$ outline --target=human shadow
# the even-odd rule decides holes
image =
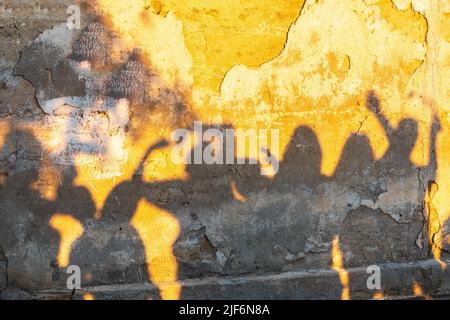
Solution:
[[[220,206],[235,200],[231,186],[233,182],[236,188],[246,185],[245,181],[246,175],[254,176],[254,170],[258,170],[259,166],[247,167],[247,171],[242,169],[245,165],[201,164],[187,164],[186,169],[187,179],[178,179],[148,182],[143,178],[144,167],[152,153],[167,146],[168,142],[163,140],[150,146],[136,168],[132,178],[117,185],[110,193],[102,209],[101,219],[98,223],[104,225],[119,224],[122,232],[126,231],[127,235],[121,238],[121,244],[116,244],[114,249],[126,247],[133,251],[131,256],[141,257],[148,256],[151,245],[145,238],[150,237],[149,233],[164,233],[164,227],[169,233],[171,226],[162,224],[159,226],[151,225],[162,220],[154,219],[156,212],[156,217],[169,213],[174,218],[168,223],[180,225],[180,236],[175,247],[170,243],[161,244],[160,248],[152,249],[166,252],[176,257],[176,278],[169,274],[167,282],[194,275],[211,274],[215,272],[217,251],[205,234],[205,230],[202,220],[202,209],[216,211],[220,211]],[[127,266],[113,264],[112,268],[120,274],[125,273],[129,275],[126,269],[137,263],[141,277],[140,282],[145,281],[154,282],[151,280],[160,276],[156,268],[157,263],[164,265],[164,261],[158,261],[158,259],[170,259],[170,257],[158,257],[157,251],[153,262],[149,258],[139,265],[138,259],[134,260],[129,260]],[[133,222],[138,213],[138,207],[143,200],[152,205],[153,209],[147,207],[144,215],[150,218],[138,229]],[[100,271],[92,276],[97,280],[108,282],[103,275],[104,271],[100,267]],[[105,253],[88,253],[100,256],[107,256],[113,247],[108,246],[103,249]],[[209,145],[205,141],[199,146],[193,147],[204,149]],[[199,247],[193,249],[192,242],[196,242]],[[229,126],[224,125],[220,127],[224,132]],[[92,267],[83,265],[89,271]],[[105,268],[110,268],[104,260]],[[244,196],[247,191],[241,190]],[[87,246],[81,244],[80,249]],[[207,126],[205,130],[213,128]],[[195,150],[191,149],[191,156]],[[152,237],[153,242],[158,240]]]
[[[154,208],[142,213],[143,217],[163,215],[174,217],[170,222],[179,226],[179,233],[174,241],[165,243],[161,255],[169,253],[176,261],[176,280],[213,275],[278,272],[310,267],[325,267],[323,256],[329,254],[329,244],[335,235],[339,234],[345,265],[349,267],[388,261],[403,262],[427,258],[428,238],[424,227],[423,206],[427,181],[433,181],[436,171],[435,143],[440,124],[436,115],[431,128],[430,163],[426,166],[418,166],[411,162],[410,156],[418,136],[418,125],[413,119],[403,119],[396,128],[391,126],[381,111],[379,100],[374,92],[368,92],[366,105],[379,120],[389,140],[389,148],[381,159],[376,160],[369,141],[365,135],[353,135],[347,141],[334,175],[329,178],[321,173],[322,151],[316,135],[310,127],[302,126],[297,128],[284,152],[279,172],[272,178],[261,176],[261,163],[234,164],[224,164],[226,155],[221,163],[207,164],[186,164],[187,178],[148,182],[144,177],[144,169],[153,153],[168,146],[168,142],[163,140],[149,146],[130,179],[120,183],[110,192],[101,210],[101,220],[94,219],[96,209],[91,195],[88,190],[75,184],[77,169],[72,167],[62,171],[60,183],[54,200],[48,200],[32,187],[42,168],[42,146],[31,133],[21,130],[11,131],[4,143],[5,154],[16,154],[17,158],[5,172],[15,172],[24,160],[34,164],[24,175],[7,176],[0,190],[2,209],[7,213],[0,240],[5,249],[17,248],[17,260],[11,259],[13,266],[22,263],[21,237],[32,237],[40,243],[49,243],[39,256],[51,270],[53,281],[62,281],[60,274],[62,270],[56,260],[59,250],[60,234],[48,224],[56,214],[70,215],[83,226],[83,234],[73,245],[69,261],[83,269],[85,285],[140,282],[153,282],[152,268],[165,261],[149,261],[148,244],[133,223],[140,204],[144,201]],[[157,219],[144,220],[144,229],[159,235],[170,231],[168,223]],[[32,211],[32,222],[19,232],[12,227],[19,215],[24,219]],[[212,142],[202,141],[200,148],[203,152]],[[224,132],[232,126],[222,125],[214,128]],[[23,210],[12,204],[11,199],[23,204]],[[162,298],[157,289],[151,298]],[[307,260],[306,255],[313,256],[317,254],[317,260]],[[151,210],[162,212],[154,215]]]
[[[108,119],[108,137],[101,136],[103,131],[99,133],[101,139],[80,140],[78,135],[66,140],[78,150],[68,150],[67,154],[70,158],[76,153],[91,152],[101,157],[108,163],[106,151],[110,145],[104,145],[111,137],[121,135],[127,143],[133,144],[141,139],[146,139],[149,123],[159,119],[158,125],[163,123],[170,127],[189,127],[195,116],[189,109],[182,86],[177,83],[168,85],[152,67],[152,63],[140,49],[124,48],[120,58],[111,56],[112,47],[117,36],[109,27],[107,21],[99,17],[83,29],[72,47],[72,51],[66,58],[72,66],[76,66],[81,78],[87,79],[86,94],[94,106],[84,105],[79,107],[81,114],[86,109],[89,115],[106,114]],[[99,213],[100,219],[93,219],[91,199],[80,214],[84,214],[82,224],[84,231],[80,239],[74,243],[70,258],[70,262],[80,267],[84,275],[83,284],[88,286],[105,284],[151,282],[151,277],[147,272],[145,248],[139,233],[131,224],[139,205],[144,199],[149,203],[162,203],[162,208],[168,191],[161,181],[159,189],[143,180],[142,175],[143,168],[148,156],[163,145],[152,145],[147,151],[132,178],[114,187]],[[68,167],[66,176],[59,191],[65,194],[65,190],[74,194],[84,191],[74,189],[71,171],[76,170]],[[77,119],[70,123],[70,132],[79,132],[84,130]],[[77,208],[69,203],[71,199],[67,199],[69,210],[75,213]],[[120,144],[115,144],[113,148],[120,151]],[[90,133],[91,137],[96,136],[98,132]],[[58,210],[64,209],[64,201],[61,206]],[[96,126],[90,130],[99,130]],[[84,194],[81,198],[87,198]],[[178,183],[174,181],[171,185]]]
[[[272,185],[277,188],[284,184],[291,185],[302,185],[311,187],[325,182],[327,179],[321,172],[322,151],[318,140],[313,130],[307,126],[299,126],[294,132],[283,156],[283,162],[281,163],[279,171],[276,175]],[[296,167],[295,174],[291,171]]]
[[[137,205],[143,198],[156,207],[172,214],[181,226],[180,235],[173,247],[173,252],[177,259],[179,278],[200,277],[207,275],[245,273],[252,269],[277,271],[282,264],[296,265],[301,262],[308,235],[312,233],[315,221],[307,214],[298,215],[299,208],[306,213],[312,209],[308,203],[308,199],[326,178],[320,172],[321,150],[317,139],[309,128],[301,127],[296,132],[285,154],[284,163],[291,168],[301,166],[303,174],[292,175],[283,167],[273,180],[261,175],[261,163],[252,164],[248,161],[240,165],[235,157],[233,164],[224,164],[226,154],[220,163],[206,164],[192,164],[192,157],[186,167],[187,179],[153,182],[144,182],[140,176],[146,157],[156,148],[152,145],[138,167],[132,179],[117,186],[110,194],[103,209],[102,217],[130,221],[136,212]],[[200,147],[203,152],[210,143],[203,141]],[[275,230],[271,233],[264,227],[272,224]],[[232,126],[222,125],[219,129],[223,132]],[[285,190],[293,185],[297,185],[289,194]],[[267,206],[259,204],[267,200],[272,202]],[[276,220],[273,216],[273,212],[280,212]],[[206,127],[205,130],[211,129],[216,127]]]
[[[433,113],[433,121],[430,128],[429,164],[425,166],[416,165],[411,160],[411,154],[418,138],[418,125],[416,121],[410,118],[402,119],[395,129],[380,110],[380,101],[375,92],[369,91],[366,98],[366,106],[379,120],[388,138],[389,148],[380,160],[375,159],[368,139],[364,136],[356,135],[351,137],[347,142],[335,175],[336,180],[341,187],[352,191],[357,195],[358,201],[349,202],[349,211],[344,218],[341,234],[342,249],[346,252],[352,252],[346,262],[348,266],[368,265],[386,261],[404,262],[425,259],[429,256],[429,247],[427,230],[424,226],[426,221],[424,217],[424,203],[429,181],[434,181],[436,175],[437,165],[435,153],[437,135],[440,129],[440,123],[437,115]]]
[[[167,145],[166,141],[161,141],[149,147],[130,179],[122,182],[113,188],[103,205],[99,220],[90,220],[85,228],[85,233],[74,248],[71,261],[82,269],[84,274],[89,276],[85,278],[86,285],[94,285],[151,282],[151,277],[148,273],[145,248],[145,244],[140,234],[132,225],[133,216],[137,213],[138,206],[142,200],[148,199],[150,193],[148,189],[152,189],[153,185],[144,181],[143,176],[144,166],[151,154],[157,150],[163,148]],[[151,299],[159,299],[160,295],[154,295]]]
[[[330,243],[336,235],[340,235],[340,243],[345,267],[361,266],[389,261],[402,262],[429,258],[429,246],[423,207],[428,181],[434,180],[437,167],[435,152],[437,135],[440,129],[439,118],[434,113],[430,131],[429,163],[423,167],[411,162],[411,154],[418,138],[418,125],[414,119],[403,119],[397,127],[392,127],[380,109],[380,102],[375,92],[371,91],[366,95],[366,107],[378,118],[389,141],[389,148],[381,159],[376,159],[368,137],[357,133],[348,139],[335,172],[330,178],[321,173],[322,152],[317,138],[313,130],[301,125],[294,133],[284,153],[280,169],[273,179],[261,179],[256,165],[249,169],[251,175],[240,181],[239,190],[245,190],[246,200],[240,203],[230,196],[229,187],[225,183],[218,187],[205,180],[229,176],[219,170],[207,173],[211,168],[204,166],[188,166],[187,171],[191,173],[189,180],[183,184],[187,191],[189,208],[184,212],[194,212],[202,227],[201,232],[192,233],[192,225],[186,224],[183,230],[190,236],[182,235],[174,248],[181,267],[189,264],[186,258],[191,256],[176,248],[199,234],[204,235],[209,243],[208,249],[217,255],[223,255],[224,261],[221,266],[210,261],[213,267],[197,266],[197,275],[220,274],[240,274],[248,272],[276,272],[301,268],[328,267],[329,259],[323,259],[324,254],[329,255]],[[217,189],[222,189],[222,197],[217,197]],[[307,253],[311,257],[316,254],[317,259],[306,258]],[[179,209],[175,208],[173,212],[178,216]],[[187,272],[184,276],[193,276]],[[239,172],[242,168],[234,168]]]
[[[20,129],[12,128],[7,135],[1,152],[9,157],[4,172],[6,178],[0,190],[0,197],[2,220],[0,227],[0,241],[6,250],[9,266],[13,273],[10,277],[14,282],[15,272],[19,273],[24,270],[24,260],[32,261],[36,268],[50,267],[51,261],[57,256],[58,234],[48,230],[48,222],[50,217],[47,213],[52,205],[51,201],[46,200],[34,186],[39,179],[39,174],[42,167],[42,158],[43,150],[41,145],[31,132]],[[27,251],[30,247],[30,239],[47,243],[47,247],[38,247],[34,256],[29,256]],[[17,221],[27,221],[28,223],[19,225]],[[23,276],[28,277],[25,271]]]
[[[19,279],[25,283],[29,281],[41,285],[47,285],[52,282],[57,285],[66,281],[61,275],[65,266],[61,266],[57,261],[61,248],[61,230],[57,230],[51,227],[51,219],[57,214],[67,214],[82,222],[89,217],[93,217],[95,210],[90,194],[85,188],[74,186],[73,179],[76,174],[74,171],[63,173],[54,199],[47,198],[43,189],[52,188],[52,177],[45,176],[41,177],[44,167],[54,166],[48,154],[44,151],[40,142],[31,132],[21,129],[13,129],[8,133],[3,146],[2,153],[9,155],[9,161],[4,171],[6,178],[0,189],[0,199],[3,221],[1,228],[0,242],[6,247],[11,269],[11,279]],[[23,261],[27,261],[40,272],[36,279],[26,279],[30,275],[22,269],[27,267]],[[50,279],[43,279],[46,275],[50,275]]]
[[[259,163],[232,164],[186,164],[187,178],[148,182],[143,177],[144,168],[153,152],[168,145],[166,141],[161,141],[150,146],[130,179],[119,184],[110,193],[104,204],[99,221],[88,220],[91,214],[77,213],[77,205],[69,205],[69,209],[86,221],[85,228],[99,231],[85,233],[73,250],[73,261],[94,279],[89,284],[101,284],[152,281],[151,267],[155,262],[145,259],[148,249],[142,235],[132,224],[140,203],[144,200],[155,208],[172,216],[181,228],[175,242],[166,244],[176,260],[176,279],[221,275],[244,274],[250,272],[278,272],[303,267],[325,267],[322,257],[310,262],[304,257],[308,254],[328,255],[330,242],[336,234],[340,234],[341,248],[346,255],[345,266],[356,266],[385,261],[407,261],[426,257],[428,253],[417,246],[419,240],[424,241],[423,246],[427,246],[422,206],[425,191],[419,181],[415,193],[416,201],[411,201],[407,188],[423,174],[423,179],[433,180],[436,164],[434,150],[440,123],[435,115],[431,131],[430,164],[422,168],[411,162],[410,155],[418,136],[417,123],[411,119],[403,119],[397,128],[392,127],[380,110],[379,100],[374,92],[368,92],[366,105],[380,121],[389,140],[389,149],[381,159],[376,160],[368,138],[363,135],[353,135],[348,139],[334,175],[330,178],[321,173],[322,150],[314,131],[306,126],[298,126],[285,150],[279,172],[272,179],[262,176]],[[80,192],[80,198],[87,198],[85,190],[74,190],[73,178],[67,178],[62,184],[59,200],[62,206],[70,201],[67,196]],[[145,222],[149,232],[155,232],[156,219]],[[390,199],[397,196],[402,204],[390,207]],[[205,149],[210,142],[202,142],[201,149]],[[222,132],[233,127],[222,125]],[[96,246],[98,240],[106,245]],[[98,261],[92,263],[92,257],[97,257]],[[145,211],[144,216],[153,214]],[[153,298],[162,297],[158,293]]]

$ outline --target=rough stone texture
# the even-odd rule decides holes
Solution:
[[[244,300],[253,299],[340,299],[341,287],[337,274],[329,270],[316,270],[307,272],[291,272],[272,275],[219,278],[210,278],[182,281],[183,291],[183,299],[195,300],[238,299]],[[444,272],[436,261],[427,260],[419,263],[397,264],[380,264],[383,276],[382,281],[384,288],[384,299],[406,299],[417,298],[413,292],[412,286],[413,282],[418,283],[425,294],[432,295],[437,298],[448,293],[447,289],[443,289],[442,283],[448,283],[448,270]],[[85,288],[72,294],[63,290],[47,290],[31,293],[31,299],[84,299],[85,295],[89,294],[99,300],[124,299],[137,299],[146,300],[158,298],[158,290],[155,286],[148,284],[130,284],[126,285],[115,285],[92,287]],[[350,289],[352,299],[372,299],[375,292],[368,291],[366,287],[367,274],[365,268],[352,268],[348,270],[352,285]]]
[[[0,247],[0,291],[6,288],[8,283],[7,274],[7,259],[4,254],[3,248]]]
[[[89,292],[99,299],[128,298],[165,298],[164,281],[181,290],[177,298],[269,298],[331,299],[340,298],[343,285],[337,272],[332,270],[332,242],[338,234],[343,266],[350,272],[349,287],[352,298],[370,298],[374,295],[365,286],[367,265],[382,265],[383,294],[394,297],[412,295],[415,281],[429,294],[447,294],[450,290],[449,274],[429,258],[437,258],[436,248],[443,249],[439,258],[447,259],[449,224],[445,219],[446,171],[448,161],[443,147],[448,127],[444,109],[432,109],[445,103],[446,94],[427,84],[429,74],[437,76],[438,68],[431,63],[429,51],[446,49],[447,41],[429,41],[436,12],[416,1],[414,7],[397,8],[395,1],[301,1],[281,7],[277,17],[268,14],[264,27],[251,19],[254,2],[239,9],[240,31],[224,39],[233,22],[229,8],[191,9],[207,21],[210,15],[223,23],[213,38],[208,30],[201,41],[189,7],[177,7],[169,0],[167,7],[151,8],[136,0],[132,6],[122,0],[108,6],[101,0],[95,5],[83,4],[82,30],[68,30],[65,21],[68,2],[26,1],[20,6],[9,0],[0,6],[0,83],[0,239],[0,289],[2,299],[79,299]],[[171,162],[170,132],[181,127],[192,133],[194,120],[204,120],[204,129],[281,128],[280,150],[270,150],[280,161],[279,171],[272,177],[261,176],[263,164],[193,165],[180,166]],[[65,290],[68,263],[81,267],[83,290],[74,294]],[[272,52],[265,43],[277,44],[286,41],[283,52]],[[296,21],[286,13],[293,5],[301,12]],[[222,39],[230,48],[217,48]],[[436,195],[429,186],[440,185]],[[235,51],[237,43],[249,45]],[[254,62],[249,61],[250,52],[255,52]]]
[[[149,103],[150,98],[147,92],[151,82],[152,76],[143,63],[139,61],[139,53],[134,53],[129,59],[123,67],[123,68],[111,76],[106,85],[106,94],[117,99],[125,98],[134,103]]]
[[[103,66],[109,64],[111,60],[112,39],[107,28],[102,23],[96,22],[92,22],[83,30],[79,39],[74,43],[71,58],[77,62],[88,61],[94,65]]]

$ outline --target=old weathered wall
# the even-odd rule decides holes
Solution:
[[[449,293],[450,279],[445,262],[450,251],[448,195],[450,188],[449,120],[450,0],[400,0],[158,1],[19,1],[4,1],[0,6],[0,285],[1,298],[295,298],[365,298]],[[215,128],[225,135],[229,129],[255,130],[259,142],[255,149],[238,150],[229,164],[181,164],[174,160],[176,145],[171,133],[180,128],[191,134],[193,150],[208,150],[209,143],[196,140],[200,121],[204,131]],[[366,286],[366,266],[379,265],[382,270],[382,288],[371,292]],[[66,288],[67,266],[81,267],[83,289],[72,292]],[[69,29],[67,20],[74,15],[66,9],[75,4],[81,8],[81,28]],[[262,155],[267,148],[278,164],[269,165]],[[226,151],[226,142],[216,145]]]

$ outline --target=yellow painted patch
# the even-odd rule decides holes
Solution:
[[[196,86],[202,88],[218,91],[223,78],[226,72],[235,65],[241,64],[251,67],[258,67],[262,64],[276,57],[284,47],[287,33],[291,24],[295,21],[305,0],[260,0],[246,1],[224,0],[198,0],[190,1],[162,0],[162,12],[174,12],[175,16],[183,22],[186,45],[190,52],[194,63],[193,72]]]
[[[390,0],[378,0],[375,5],[380,8],[380,12],[381,18],[387,21],[391,26],[393,32],[399,32],[406,37],[411,38],[418,42],[422,42],[425,40],[427,27],[427,22],[424,16],[420,13],[414,10],[411,5],[405,10],[399,10],[395,7],[394,3]]]

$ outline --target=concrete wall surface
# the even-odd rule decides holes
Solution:
[[[445,262],[450,259],[450,104],[450,0],[367,0],[135,1],[98,0],[88,1],[5,0],[0,5],[0,299],[383,299],[413,296],[427,298],[450,294],[450,275]],[[81,285],[73,290],[69,283],[79,274]]]

